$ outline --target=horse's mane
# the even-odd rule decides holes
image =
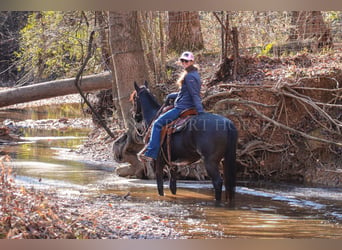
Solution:
[[[135,89],[130,95],[129,101],[132,103],[134,102],[134,98],[137,96],[137,92]]]
[[[146,92],[146,94],[149,98],[151,100],[151,104],[154,106],[158,107],[159,106],[160,108],[160,105],[156,98],[153,95],[146,86],[142,86],[141,85],[139,93],[140,92],[144,92],[144,95]],[[138,94],[136,90],[134,90],[130,95],[129,100],[132,104],[134,101],[134,99]]]
[[[150,91],[146,86],[141,86],[140,89],[140,94],[146,96],[148,100],[150,105],[155,108],[159,108],[160,106],[160,105],[156,98]]]

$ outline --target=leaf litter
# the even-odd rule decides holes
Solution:
[[[10,160],[8,156],[1,157],[1,180],[0,187],[1,191],[0,216],[0,238],[13,239],[134,239],[175,239],[184,238],[181,231],[177,229],[177,225],[181,218],[174,219],[177,215],[188,214],[182,206],[172,205],[171,211],[169,205],[160,201],[153,205],[129,201],[129,197],[123,197],[119,195],[107,194],[101,194],[89,197],[82,195],[75,197],[62,196],[55,190],[38,190],[16,185],[13,178],[11,168],[6,166],[6,161]]]

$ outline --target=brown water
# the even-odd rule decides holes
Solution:
[[[282,184],[271,185],[267,183],[240,183],[237,188],[236,203],[234,208],[227,208],[224,203],[220,206],[215,206],[210,182],[201,183],[188,181],[179,181],[178,184],[182,187],[177,190],[177,195],[172,195],[167,189],[167,182],[165,183],[166,197],[158,197],[154,181],[130,180],[114,179],[106,183],[106,192],[123,195],[129,192],[133,200],[145,203],[150,203],[152,207],[157,206],[170,208],[169,217],[183,220],[177,227],[184,231],[184,235],[194,239],[221,238],[256,238],[260,239],[307,238],[342,238],[342,194],[340,189],[335,189],[304,187]],[[176,214],[172,212],[174,206],[183,206],[182,214],[178,209]]]
[[[286,184],[239,182],[237,188],[236,203],[234,207],[229,209],[224,205],[220,206],[215,206],[212,189],[210,182],[179,181],[177,195],[173,195],[169,192],[166,180],[165,185],[166,196],[162,197],[157,195],[155,180],[142,180],[121,178],[112,173],[116,164],[88,162],[73,155],[72,151],[85,140],[89,129],[64,131],[36,130],[27,128],[23,130],[24,138],[30,138],[28,142],[12,145],[0,145],[0,150],[9,154],[13,160],[12,165],[17,175],[16,181],[21,184],[38,188],[52,188],[71,195],[77,195],[86,193],[90,195],[109,194],[125,195],[129,194],[130,202],[137,204],[149,204],[151,211],[156,211],[167,219],[172,220],[184,236],[197,239],[218,238],[326,238],[331,239],[342,238],[342,188],[309,187],[305,186]],[[25,119],[44,119],[56,117],[80,117],[79,107],[65,108],[68,112],[59,113],[57,108],[51,111],[45,107],[39,110],[13,110],[0,112],[1,120],[8,119],[16,120]]]

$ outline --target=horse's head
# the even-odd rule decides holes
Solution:
[[[142,115],[141,104],[137,93],[139,92],[136,90],[131,93],[129,101],[132,103],[132,111],[131,109],[133,116],[134,120],[138,123],[140,123],[143,119]]]
[[[142,85],[140,88],[136,82],[134,82],[134,85],[135,91],[132,92],[130,96],[130,100],[132,103],[133,107],[132,109],[134,120],[139,123],[143,120],[143,115],[141,106],[141,102],[139,96],[143,94],[144,96],[145,94],[141,92],[149,91],[148,88],[148,84],[145,80],[145,85]]]
[[[141,120],[144,120],[147,125],[150,124],[154,117],[157,111],[159,110],[160,106],[157,101],[148,88],[148,83],[145,81],[144,85],[140,86],[135,82],[134,81],[134,86],[135,90],[131,95],[130,101],[131,100],[133,104],[133,108],[134,118],[136,122],[141,122]]]

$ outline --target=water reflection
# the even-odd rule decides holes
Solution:
[[[120,185],[113,184],[112,189],[110,185],[107,186],[106,193],[114,193],[123,196],[129,192],[132,200],[137,202],[148,203],[151,207],[158,206],[161,211],[166,207],[170,209],[168,216],[169,219],[180,219],[183,221],[177,227],[182,231],[182,235],[195,239],[224,238],[280,239],[289,238],[303,239],[312,238],[318,238],[337,239],[342,238],[342,227],[341,222],[335,219],[329,220],[330,209],[316,210],[309,207],[292,207],[290,200],[275,200],[265,195],[259,196],[260,190],[251,188],[247,188],[252,192],[247,194],[242,190],[248,187],[239,186],[237,191],[235,208],[228,208],[223,204],[220,206],[215,206],[212,190],[199,184],[196,190],[192,188],[197,184],[188,182],[181,182],[183,188],[179,188],[177,195],[173,195],[166,190],[166,194],[163,198],[157,195],[156,186],[153,181],[148,181],[122,180]],[[171,212],[174,205],[182,205],[184,208],[184,213],[175,215]],[[341,207],[339,202],[332,210],[342,212]],[[276,193],[282,189],[267,190]],[[296,192],[292,192],[290,196],[296,196]]]
[[[67,103],[69,104],[49,105],[45,105],[36,107],[32,107],[23,109],[16,108],[4,109],[0,109],[0,121],[8,119],[16,121],[31,120],[55,119],[59,119],[64,117],[73,118],[78,118],[84,116],[81,107],[80,103]]]
[[[90,131],[90,128],[85,128],[49,129],[39,129],[28,126],[22,129],[22,137],[23,141],[16,144],[10,144],[0,145],[2,154],[8,154],[12,159],[11,165],[14,169],[18,178],[23,182],[27,182],[30,184],[38,184],[43,185],[49,182],[52,186],[57,184],[56,180],[62,182],[57,186],[62,187],[66,182],[78,185],[86,185],[94,182],[105,175],[104,171],[82,161],[82,159],[71,159],[72,151],[82,144]],[[55,105],[29,108],[27,109],[17,109],[1,110],[0,115],[2,120],[9,119],[15,121],[43,119],[77,118],[83,116],[82,110],[80,104],[68,104],[66,105]]]

